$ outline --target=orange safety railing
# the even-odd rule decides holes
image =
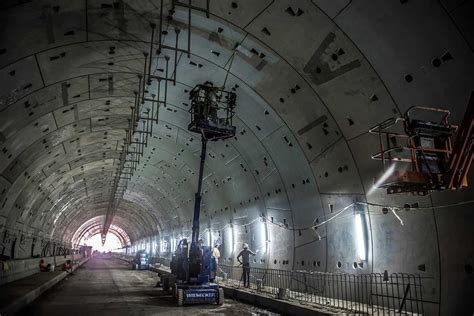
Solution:
[[[379,187],[387,188],[389,193],[418,191],[425,194],[431,190],[457,189],[467,186],[467,175],[473,160],[474,100],[473,92],[460,128],[456,125],[449,123],[450,111],[431,107],[414,106],[407,110],[403,117],[388,119],[370,129],[369,133],[379,135],[379,151],[370,157],[381,161],[384,172],[388,164],[396,162],[407,163],[411,164],[411,170],[398,171],[391,175],[385,183],[381,183]],[[418,113],[423,113],[423,119],[416,119]],[[458,130],[455,141],[453,142],[454,133]],[[438,114],[442,114],[441,119]]]

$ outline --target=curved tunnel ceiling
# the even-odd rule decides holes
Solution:
[[[160,108],[159,118],[137,171],[133,175],[112,224],[125,231],[132,242],[151,235],[172,236],[189,233],[199,159],[199,139],[187,131],[190,88],[207,80],[221,86],[229,70],[226,87],[237,92],[236,137],[230,141],[210,143],[205,172],[202,227],[220,230],[230,223],[241,226],[263,215],[282,225],[271,225],[269,234],[280,238],[279,244],[271,244],[276,267],[291,268],[282,263],[288,261],[295,270],[300,263],[324,259],[321,270],[332,271],[340,257],[356,258],[352,239],[352,222],[346,215],[337,224],[322,226],[317,230],[288,230],[281,227],[307,227],[355,201],[394,205],[415,204],[428,207],[469,199],[473,190],[436,193],[426,197],[386,195],[384,191],[369,191],[381,172],[380,165],[369,158],[378,148],[378,139],[366,131],[384,119],[399,115],[415,104],[451,109],[453,122],[460,122],[472,88],[472,35],[461,12],[470,4],[453,5],[450,1],[367,2],[359,1],[226,1],[211,1],[211,16],[192,10],[191,57],[181,52],[177,55],[177,83],[168,87],[167,106]],[[0,223],[3,227],[43,234],[71,243],[86,226],[93,230],[106,213],[123,146],[139,74],[143,73],[144,53],[150,49],[151,23],[159,23],[159,1],[69,1],[65,3],[44,0],[25,3],[8,1],[1,5],[0,20],[0,92]],[[396,218],[382,215],[379,207],[369,207],[370,259],[363,271],[383,270],[417,272],[419,264],[425,264],[436,279],[451,268],[440,264],[441,260],[456,251],[459,265],[469,257],[469,251],[451,248],[439,237],[457,226],[460,240],[469,236],[466,224],[473,218],[465,209],[453,207],[457,217],[448,219],[445,210],[406,212],[404,226],[400,226]],[[178,6],[173,14],[169,2],[165,1],[163,45],[175,46],[175,29],[180,29],[179,48],[187,48],[187,9]],[[174,51],[165,49],[160,57],[154,57],[152,69],[156,75],[164,73],[164,56],[175,62]],[[439,300],[441,284],[433,284],[432,300]],[[399,256],[407,249],[416,249],[417,256]],[[147,88],[147,97],[158,93],[153,85]],[[206,1],[193,1],[194,6],[204,8]],[[441,67],[431,65],[434,58],[442,61]]]
[[[88,220],[81,225],[76,231],[74,235],[70,239],[73,245],[79,244],[83,239],[88,239],[97,234],[101,234],[101,229],[104,222],[105,218],[104,216],[98,216]],[[131,246],[131,240],[129,234],[124,230],[120,227],[130,227],[126,220],[119,217],[115,217],[115,221],[118,225],[111,225],[109,231],[109,232],[117,237],[120,242],[122,247]]]

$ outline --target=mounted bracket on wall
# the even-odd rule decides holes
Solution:
[[[119,160],[119,165],[112,186],[112,190],[106,215],[101,232],[103,245],[105,244],[106,236],[120,202],[128,186],[128,182],[136,171],[148,142],[149,138],[153,133],[153,124],[158,124],[160,104],[167,108],[168,81],[176,85],[177,80],[178,52],[187,54],[187,58],[191,58],[191,22],[192,10],[205,12],[209,19],[209,0],[205,9],[193,5],[191,0],[186,3],[173,0],[169,18],[171,20],[177,6],[188,8],[187,30],[188,34],[186,50],[178,46],[181,29],[175,27],[175,46],[163,45],[162,36],[169,34],[163,30],[164,10],[164,0],[160,0],[160,9],[159,24],[150,23],[151,35],[149,51],[143,52],[144,60],[143,74],[138,74],[138,86],[135,92],[135,101],[131,111],[127,132]],[[174,53],[174,69],[170,76],[169,65],[170,57],[163,51],[170,51]],[[154,74],[160,69],[160,63],[164,63],[165,75]],[[156,28],[158,27],[158,46],[155,51],[154,41]],[[156,95],[148,92],[156,82]],[[156,64],[155,69],[152,73],[152,63]],[[162,91],[164,96],[160,96]],[[149,94],[151,98],[145,95]]]

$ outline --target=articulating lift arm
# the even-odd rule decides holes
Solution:
[[[203,135],[201,139],[201,146],[200,165],[198,183],[198,187],[197,191],[195,195],[194,214],[193,216],[192,235],[191,252],[198,245],[199,233],[200,227],[199,229],[200,221],[200,213],[202,196],[201,194],[202,188],[203,174],[206,155],[207,140]]]
[[[236,97],[235,93],[224,91],[218,87],[214,87],[209,83],[204,85],[197,85],[190,93],[190,98],[192,101],[192,106],[190,110],[192,120],[188,127],[189,130],[201,134],[201,149],[198,185],[197,191],[195,197],[191,245],[189,253],[189,281],[196,282],[201,282],[202,278],[201,272],[206,265],[203,258],[203,252],[204,248],[199,244],[200,217],[202,194],[202,189],[203,175],[205,163],[207,142],[212,141],[223,140],[235,135],[236,128],[232,124]]]
[[[178,305],[200,303],[215,303],[222,305],[224,301],[223,289],[215,282],[215,262],[212,257],[210,246],[205,246],[200,243],[199,236],[200,215],[202,196],[202,185],[206,154],[207,142],[227,139],[235,135],[236,128],[232,125],[236,96],[234,92],[225,91],[221,88],[215,87],[210,82],[203,85],[198,85],[189,93],[192,104],[190,111],[192,120],[188,126],[189,131],[201,134],[201,151],[198,184],[195,200],[193,217],[191,246],[189,252],[185,240],[173,257],[171,264],[171,270],[175,280],[174,287]]]
[[[436,190],[454,190],[469,186],[467,178],[474,156],[473,134],[474,130],[474,92],[473,92],[462,121],[459,127],[448,122],[450,111],[441,109],[416,106],[410,108],[402,118],[386,120],[368,131],[379,136],[380,151],[371,157],[372,159],[381,160],[384,173],[383,180],[376,185],[380,188],[385,188],[389,194],[396,193],[412,192],[424,195]],[[395,163],[411,164],[411,168],[391,169],[385,170],[387,164],[394,166]],[[441,121],[426,120],[424,116],[431,117],[437,113],[442,114]],[[403,133],[395,128],[398,122],[403,122]],[[421,118],[415,118],[412,113],[417,110],[423,114]],[[457,130],[456,138],[453,143],[452,137]]]

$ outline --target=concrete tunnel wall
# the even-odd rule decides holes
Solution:
[[[209,80],[217,85],[223,84],[235,45],[239,43],[225,86],[237,92],[236,137],[228,141],[211,143],[206,163],[201,232],[205,239],[210,229],[214,240],[221,237],[223,261],[231,265],[243,241],[259,251],[254,266],[274,268],[354,273],[389,272],[419,273],[425,278],[425,309],[430,314],[472,311],[474,289],[469,267],[473,265],[472,205],[438,206],[471,200],[473,187],[457,192],[437,192],[428,196],[388,195],[382,190],[371,190],[374,180],[381,175],[381,164],[369,158],[378,149],[378,139],[366,131],[386,118],[397,116],[416,104],[450,109],[453,123],[460,123],[472,89],[474,31],[469,22],[473,1],[360,1],[211,0],[211,18],[199,11],[192,11],[191,57],[178,53],[177,84],[168,89],[168,106],[160,108],[160,116],[142,160],[118,208],[113,224],[126,232],[134,246],[152,238],[156,242],[189,235],[199,159],[199,138],[187,131],[189,101],[187,92],[195,85]],[[4,230],[18,237],[51,239],[70,246],[77,231],[87,221],[106,214],[113,179],[116,174],[138,78],[143,71],[144,52],[149,50],[150,22],[158,23],[159,1],[61,1],[44,0],[28,2],[4,1],[0,6],[0,220],[5,256],[8,251]],[[383,214],[380,207],[358,205],[367,226],[367,260],[361,262],[357,253],[353,209],[317,229],[303,229],[319,223],[355,201],[394,206],[418,203],[420,209],[398,213],[404,225],[391,213]],[[175,28],[180,29],[179,48],[187,48],[187,9],[177,7],[172,19],[165,19],[164,45],[174,46]],[[162,57],[152,65],[156,73],[164,72]],[[193,5],[204,8],[206,0],[194,0]],[[175,52],[164,51],[173,65]],[[153,86],[149,86],[147,96],[158,93]],[[165,16],[170,7],[166,0]]]

